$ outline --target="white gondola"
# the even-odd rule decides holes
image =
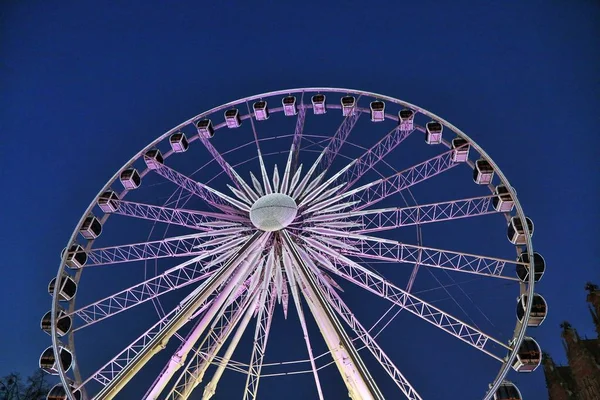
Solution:
[[[260,121],[267,120],[269,117],[269,112],[268,108],[267,103],[266,101],[261,100],[259,101],[254,103],[253,106],[254,113],[256,120]]]
[[[512,365],[513,369],[518,372],[534,372],[541,363],[542,355],[541,350],[537,342],[532,337],[524,337],[518,350]]]
[[[102,226],[99,220],[94,215],[90,214],[84,220],[79,230],[79,232],[85,239],[92,240],[100,236],[102,230]]]
[[[345,96],[341,98],[341,100],[342,112],[344,117],[352,115],[354,115],[356,110],[356,98],[352,96]]]
[[[99,207],[103,212],[107,213],[116,212],[119,207],[119,202],[118,204],[119,198],[117,193],[111,190],[107,190],[98,197],[97,203]]]
[[[62,278],[60,284],[58,295],[60,301],[69,301],[73,299],[77,291],[77,285],[73,279],[69,276],[65,274]],[[54,294],[54,290],[56,281],[56,278],[53,278],[50,282],[48,286],[48,291],[51,296]]]
[[[415,114],[413,110],[409,109],[404,109],[400,111],[399,111],[398,115],[399,121],[399,129],[402,131],[412,131],[414,128],[414,116]]]
[[[507,237],[510,242],[516,245],[524,245],[526,242],[526,238],[522,221],[518,216],[513,216],[510,221],[507,230]],[[526,222],[529,230],[530,236],[533,236],[534,230],[534,224],[530,218],[526,217]]]
[[[84,249],[81,245],[75,243],[70,246],[66,258],[66,264],[68,268],[74,269],[78,269],[83,267],[87,261],[87,254]],[[63,258],[66,248],[62,250],[60,257]]]
[[[53,348],[50,346],[42,352],[39,361],[39,367],[46,372],[53,375],[57,375],[59,366],[58,361],[55,357]],[[73,356],[71,352],[68,348],[63,345],[59,345],[59,354],[60,364],[65,372],[69,370],[73,363]]]
[[[224,115],[227,127],[230,128],[237,128],[241,126],[241,119],[239,114],[239,110],[235,108],[233,108],[226,111],[225,111]]]
[[[520,254],[521,255],[517,258],[517,262],[521,263],[516,265],[516,273],[518,278],[523,282],[529,282],[529,254],[525,251]],[[545,260],[541,254],[535,252],[533,253],[534,275],[534,282],[538,282],[543,276],[546,268]]]
[[[144,160],[148,168],[154,170],[159,168],[163,165],[164,161],[164,159],[160,151],[160,150],[156,149],[151,149],[147,151],[144,155]]]
[[[312,96],[311,100],[313,107],[313,113],[316,115],[321,115],[326,113],[326,96],[322,94],[319,94]]]
[[[203,138],[210,138],[214,137],[214,135],[215,131],[211,120],[209,119],[202,119],[196,122],[196,128],[200,137]]]
[[[45,400],[67,400],[68,398],[67,394],[63,385],[60,383],[51,388]],[[80,389],[75,389],[71,386],[71,392],[76,400],[81,400],[82,397]]]
[[[482,185],[486,185],[491,183],[493,179],[494,175],[494,170],[491,164],[486,160],[482,158],[475,162],[475,166],[473,170],[473,179],[475,183]]]
[[[370,103],[370,109],[371,121],[374,122],[381,122],[385,120],[385,103],[382,101],[377,100]]]
[[[70,330],[72,326],[72,318],[66,314],[64,310],[60,308],[57,314],[57,318],[56,329],[58,336],[62,337],[67,334]],[[40,323],[40,326],[43,331],[51,335],[51,311],[48,311],[43,317]]]
[[[181,132],[177,132],[177,133],[172,134],[169,139],[170,144],[173,151],[173,152],[178,153],[182,153],[188,150],[189,144],[187,139],[185,133]]]
[[[287,96],[282,99],[282,104],[285,116],[293,116],[297,115],[298,111],[296,105],[296,97],[294,96]]]
[[[527,327],[537,327],[541,325],[546,318],[547,314],[548,307],[546,301],[542,296],[538,294],[534,294],[532,306],[530,314],[527,323]],[[525,311],[528,297],[525,293],[519,297],[517,304],[517,308],[516,312],[518,321],[522,323],[525,315]]]
[[[504,185],[497,185],[494,191],[495,196],[492,201],[494,209],[499,212],[510,212],[514,207],[514,201],[511,194],[509,192],[508,188]]]
[[[465,162],[468,160],[470,148],[470,145],[466,139],[459,137],[457,137],[452,140],[452,161],[457,162]]]
[[[442,140],[443,125],[436,121],[431,121],[426,124],[426,144],[441,144]]]
[[[522,400],[522,396],[518,388],[511,382],[507,381],[503,381],[500,385],[495,393],[494,392],[493,400]]]
[[[120,181],[124,188],[130,190],[135,189],[139,187],[141,183],[141,178],[137,170],[133,168],[130,168],[123,171],[120,175]]]

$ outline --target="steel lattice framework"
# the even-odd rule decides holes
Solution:
[[[198,389],[205,400],[226,389],[218,383],[225,372],[245,374],[245,385],[237,391],[245,400],[256,399],[263,379],[294,374],[312,374],[317,398],[323,400],[328,390],[318,372],[329,365],[335,365],[351,399],[383,399],[387,396],[421,400],[423,388],[411,381],[412,371],[400,369],[378,336],[403,309],[418,323],[427,323],[480,356],[498,361],[499,371],[484,396],[487,400],[499,393],[519,393],[506,377],[511,367],[519,371],[535,369],[535,342],[525,336],[526,327],[536,325],[530,317],[542,257],[534,255],[531,240],[532,230],[509,182],[483,149],[450,123],[423,109],[387,96],[347,89],[307,88],[267,93],[228,103],[191,118],[150,143],[113,176],[86,210],[63,253],[58,274],[49,289],[53,297],[52,309],[41,326],[52,335],[54,361],[68,352],[74,361],[67,364],[53,361],[51,356],[41,357],[41,367],[60,376],[61,382],[55,391],[66,399],[114,399],[146,364],[157,361],[156,354],[164,354],[171,339],[180,341],[142,398],[188,399]],[[524,316],[509,328],[509,342],[479,327],[468,314],[460,317],[412,291],[418,270],[428,270],[442,289],[449,293],[433,272],[503,284],[519,294]],[[498,213],[509,222],[508,236],[518,257],[507,258],[425,246],[421,242],[421,225],[449,224],[458,219],[492,219]],[[141,334],[92,373],[82,377],[74,336],[95,331],[84,327],[109,324],[115,315],[144,309],[152,303],[158,316]],[[411,187],[431,185],[460,165],[469,167],[481,189],[491,192],[422,204],[402,200],[412,196]],[[286,320],[291,311],[300,323],[307,359],[265,363],[269,337],[279,329],[273,318],[280,303]],[[75,301],[86,287],[81,277],[112,266],[136,273],[138,265],[146,265],[144,278],[81,307]],[[367,326],[346,301],[344,287],[369,293],[390,308],[371,326]],[[103,240],[113,218],[121,221],[146,220],[152,225],[146,241],[102,241],[104,247],[96,246],[101,231]],[[411,165],[393,155],[417,134],[425,135],[427,145],[442,144],[441,150]],[[315,135],[304,130],[311,113],[317,118],[340,118],[332,135]],[[193,155],[189,163],[195,172],[184,171],[179,163],[171,163],[170,157],[184,158],[190,146],[199,146],[210,158],[199,164]],[[273,113],[281,113],[295,121],[288,134],[268,134],[269,120]],[[245,332],[253,332],[249,358],[240,362],[240,342]],[[415,267],[407,285],[385,277],[408,267]],[[352,139],[368,115],[373,123],[359,146]],[[176,189],[161,205],[149,193],[163,186]],[[399,239],[406,228],[417,228],[417,243]],[[134,191],[150,173],[161,183]],[[363,358],[371,356],[386,374],[370,370]],[[391,378],[397,393],[386,393],[379,381]],[[227,129],[240,129],[230,140],[216,140]],[[530,271],[525,278],[515,275],[514,269]],[[308,318],[317,323],[318,333],[309,328]],[[327,348],[327,352],[315,351],[315,342]],[[125,188],[118,193],[113,191],[120,180]],[[342,97],[338,105],[330,99]],[[103,284],[92,279],[87,284]],[[385,208],[374,207],[381,201]]]

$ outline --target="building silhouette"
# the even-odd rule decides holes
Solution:
[[[596,339],[582,339],[568,321],[561,324],[563,342],[568,362],[568,366],[557,366],[549,355],[544,352],[542,362],[549,396],[549,400],[600,400],[600,289],[598,285],[588,283],[585,288],[588,292],[587,299],[589,309],[594,322],[597,335]]]

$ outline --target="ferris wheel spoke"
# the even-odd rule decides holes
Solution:
[[[238,178],[239,178],[232,167],[226,162],[222,155],[212,144],[208,138],[205,134],[199,132],[198,136],[200,140],[216,162],[220,165],[223,170],[229,177],[236,187],[241,188]]]
[[[398,287],[386,280],[378,274],[339,254],[337,258],[329,257],[329,264],[334,268],[326,267],[337,275],[395,304],[472,346],[498,361],[503,362],[503,358],[493,353],[490,348],[493,343],[509,350],[513,350],[509,346],[476,328],[471,326],[451,315]]]
[[[298,113],[294,133],[292,141],[292,160],[290,172],[294,174],[298,165],[298,158],[301,144],[305,121],[306,113],[306,108],[303,104],[304,92],[302,92],[300,103],[298,107]]]

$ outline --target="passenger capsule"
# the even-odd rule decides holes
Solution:
[[[75,243],[70,246],[66,258],[66,267],[73,269],[77,269],[82,268],[86,264],[87,260],[87,254],[84,249],[81,245]],[[61,260],[64,255],[66,248],[61,251]]]
[[[67,394],[63,385],[60,383],[51,388],[45,400],[67,400],[68,398]],[[76,400],[81,400],[82,396],[79,389],[72,390],[75,388],[71,387],[71,392]]]
[[[214,137],[214,135],[215,131],[211,120],[209,119],[202,119],[196,122],[196,128],[200,137],[203,138],[210,138]]]
[[[532,306],[529,318],[527,322],[527,327],[536,327],[540,326],[545,319],[547,315],[547,304],[545,300],[542,296],[538,294],[534,294]],[[524,294],[518,299],[517,306],[517,311],[516,311],[518,320],[522,323],[525,315],[525,312],[528,296]]]
[[[355,105],[356,107],[356,101],[355,97],[351,96],[345,96],[341,98],[341,103],[343,116],[347,116],[354,115],[356,110]]]
[[[518,216],[513,216],[510,221],[507,230],[507,237],[510,242],[516,245],[523,245],[527,242],[526,239],[524,228],[522,221]],[[534,224],[530,218],[526,217],[526,221],[529,231],[530,236],[533,236],[534,230]]]
[[[529,266],[530,262],[528,253],[524,250],[517,259],[518,263],[516,267],[516,273],[518,278],[523,282],[529,282]],[[534,282],[538,282],[542,277],[545,271],[546,267],[545,259],[538,253],[534,251],[533,255],[534,273]]]
[[[224,113],[226,124],[228,128],[237,128],[241,126],[241,119],[239,114],[239,110],[235,108],[233,108],[228,110]]]
[[[282,104],[285,116],[293,116],[297,115],[296,98],[295,96],[287,96],[282,99]]]
[[[499,212],[511,212],[514,206],[514,201],[511,194],[509,192],[508,188],[504,185],[497,185],[494,191],[494,198],[492,199],[492,203],[495,210]]]
[[[144,160],[146,164],[149,169],[157,169],[161,167],[163,165],[164,161],[163,157],[159,149],[149,149],[144,155]]]
[[[468,159],[470,149],[470,145],[467,140],[461,137],[457,137],[452,140],[452,161],[457,162],[466,162]]]
[[[382,101],[377,100],[370,103],[371,117],[371,121],[374,122],[381,122],[385,120],[385,103]]]
[[[313,98],[311,99],[313,107],[313,111],[315,115],[321,115],[326,113],[326,96],[322,94],[318,94],[311,97]]]
[[[119,206],[119,198],[116,192],[111,190],[107,190],[98,197],[97,203],[99,207],[103,212],[108,213],[114,212],[118,210]]]
[[[73,279],[69,275],[64,274],[61,280],[60,285],[58,292],[59,300],[62,301],[69,301],[73,299],[76,293],[77,289],[77,285]],[[56,282],[56,278],[53,278],[50,282],[48,286],[48,291],[51,296],[55,293],[54,292]]]
[[[189,146],[189,143],[184,132],[178,132],[173,134],[172,134],[169,139],[170,144],[173,151],[173,152],[177,153],[181,153],[186,152]]]
[[[99,220],[94,215],[90,214],[84,220],[79,230],[80,234],[86,239],[91,240],[99,237],[102,231],[102,226]]]
[[[431,121],[426,124],[426,144],[440,144],[442,141],[442,136],[443,128],[442,124],[436,121]]]
[[[511,367],[518,372],[534,372],[541,363],[542,353],[541,355],[541,350],[537,342],[532,337],[525,337],[522,342],[519,348],[516,356]]]
[[[39,362],[39,367],[46,372],[53,375],[57,375],[59,366],[58,360],[56,360],[52,346],[51,346],[44,350],[40,357]],[[60,365],[65,372],[69,370],[73,363],[73,357],[71,351],[64,345],[59,345],[59,353]]]
[[[499,387],[494,395],[493,400],[522,400],[521,394],[518,388],[511,382],[507,381],[503,381]]]
[[[67,334],[70,330],[72,326],[72,318],[66,315],[65,311],[61,307],[57,314],[56,328],[57,334],[61,337]],[[51,335],[51,311],[48,311],[43,317],[40,323],[41,329],[45,332]]]
[[[267,120],[269,117],[269,112],[266,101],[260,100],[262,101],[254,102],[253,107],[254,113],[256,120],[260,121]]]
[[[403,109],[398,113],[399,123],[399,129],[402,131],[412,131],[414,128],[414,116],[415,114],[413,110],[409,109]]]
[[[494,170],[491,164],[487,160],[483,159],[480,159],[475,162],[475,166],[473,170],[473,179],[475,183],[482,185],[486,185],[491,183],[494,176]]]
[[[120,180],[125,189],[131,190],[139,187],[141,183],[141,178],[137,170],[133,168],[130,168],[123,171],[120,176]]]

